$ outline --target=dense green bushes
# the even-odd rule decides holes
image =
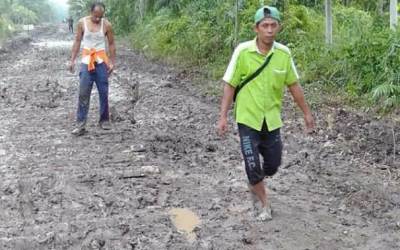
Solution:
[[[283,29],[277,40],[286,44],[291,48],[302,76],[303,83],[318,82],[325,85],[329,84],[342,88],[355,97],[364,95],[368,98],[374,97],[387,108],[395,108],[399,103],[398,91],[400,84],[400,76],[398,68],[400,64],[400,34],[389,30],[387,23],[373,13],[368,12],[355,8],[337,5],[334,10],[334,45],[328,47],[324,42],[324,17],[320,9],[309,8],[303,5],[285,6]],[[223,73],[233,48],[234,34],[234,10],[232,2],[226,1],[216,1],[206,6],[202,6],[203,1],[194,1],[181,10],[178,15],[166,7],[149,16],[142,22],[137,24],[132,34],[133,45],[154,56],[171,59],[181,63],[182,59],[187,63],[194,65],[210,65],[209,70],[212,77],[220,78]],[[252,29],[253,15],[260,1],[246,1],[241,4],[240,18],[241,24],[239,36],[240,41],[251,39],[255,36]],[[387,87],[376,88],[383,84]]]
[[[281,1],[239,0],[239,32],[235,33],[235,0],[181,0],[177,1],[161,0],[105,0],[108,9],[107,14],[114,24],[119,33],[130,33],[133,46],[152,56],[184,65],[190,65],[203,68],[213,79],[218,79],[222,76],[236,42],[254,39],[253,24],[253,16],[260,3],[275,4],[284,12],[283,29],[277,40],[291,48],[304,83],[317,83],[341,88],[354,97],[364,96],[371,101],[375,98],[379,104],[385,104],[387,108],[399,106],[399,95],[400,77],[397,68],[400,63],[399,55],[400,33],[389,30],[389,19],[386,13],[389,1],[383,1],[381,6],[368,0],[357,0],[335,1],[334,12],[334,44],[329,46],[325,44],[324,31],[325,20],[322,1],[312,0],[293,0]],[[84,5],[85,1],[69,0],[78,4]]]
[[[177,9],[164,8],[148,16],[144,21],[137,24],[131,35],[135,47],[142,49],[146,52],[154,56],[164,58],[182,63],[182,58],[186,64],[202,66],[208,66],[212,77],[217,78],[221,76],[234,46],[234,22],[235,14],[231,1],[219,0],[208,1],[192,1],[179,10],[177,15]],[[247,17],[253,14],[257,7],[259,2],[258,0],[254,0],[241,3],[242,12],[239,19],[243,20],[241,26],[247,26],[249,29],[241,28],[239,36],[241,41],[254,36],[252,29],[252,20]]]
[[[3,19],[0,15],[0,42],[10,34],[11,30],[12,27],[10,22],[8,22],[4,17]]]
[[[302,32],[296,32],[296,36],[288,35],[289,45],[292,49],[303,77],[303,82],[319,82],[323,84],[329,84],[343,88],[351,95],[355,97],[362,95],[368,98],[372,97],[386,110],[394,109],[400,104],[397,93],[400,85],[400,73],[397,68],[400,63],[400,33],[391,31],[384,21],[365,12],[352,8],[344,8],[339,6],[335,11],[335,34],[334,45],[326,46],[323,42],[321,27],[317,29],[312,29],[323,25],[323,19],[314,17],[311,29],[301,28]],[[386,87],[377,88],[382,85]]]
[[[37,23],[39,19],[37,14],[33,11],[21,5],[16,4],[12,4],[11,9],[12,11],[8,14],[8,18],[14,23],[19,24],[33,24]]]
[[[137,47],[142,49],[154,56],[171,59],[182,62],[182,58],[187,64],[198,65],[207,65],[222,61],[225,63],[231,51],[233,40],[234,40],[232,35],[233,29],[229,14],[223,11],[228,7],[225,1],[217,0],[206,8],[200,3],[193,2],[177,17],[172,10],[164,9],[160,10],[157,15],[147,18],[142,24],[138,24],[132,34],[133,44]],[[193,12],[192,10],[202,10]]]

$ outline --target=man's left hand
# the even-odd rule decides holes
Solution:
[[[313,117],[312,114],[306,114],[304,117],[306,128],[306,133],[309,134],[313,133],[315,130],[315,122]]]

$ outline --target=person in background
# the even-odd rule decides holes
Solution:
[[[74,21],[72,17],[69,17],[67,20],[68,24],[69,32],[73,34],[74,32],[73,27]]]

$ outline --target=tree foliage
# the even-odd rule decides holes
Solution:
[[[18,24],[30,24],[37,23],[38,19],[38,18],[37,14],[33,11],[22,5],[17,4],[13,4],[11,7],[12,11],[8,14],[8,17],[13,23]]]
[[[253,16],[256,9],[263,4],[276,5],[283,13],[283,29],[277,39],[291,48],[302,76],[303,82],[318,82],[344,88],[351,96],[365,96],[391,110],[399,107],[399,96],[400,76],[397,69],[400,64],[398,45],[400,41],[400,32],[389,31],[389,19],[388,14],[389,0],[333,0],[333,32],[335,44],[327,47],[324,42],[324,0],[239,0],[239,13],[235,12],[236,0],[104,0],[107,6],[107,16],[113,23],[116,30],[120,33],[131,34],[133,45],[153,56],[188,64],[208,67],[211,76],[218,78],[222,75],[231,54],[237,36],[242,41],[254,38],[253,25]],[[76,16],[84,16],[87,12],[91,0],[70,0],[71,12]],[[240,20],[239,33],[234,28],[236,16]]]
[[[10,32],[9,27],[12,27],[13,25],[28,24],[35,24],[39,22],[43,22],[52,20],[53,16],[52,6],[48,2],[47,0],[34,0],[36,1],[28,0],[0,0],[0,37]]]
[[[36,24],[40,22],[45,22],[53,20],[54,16],[52,7],[47,0],[0,0],[0,40],[6,37],[11,33],[15,26],[27,24]]]

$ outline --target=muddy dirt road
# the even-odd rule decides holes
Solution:
[[[0,249],[273,249],[364,249],[400,249],[400,147],[394,152],[393,137],[400,141],[399,128],[388,122],[371,119],[368,115],[328,106],[316,105],[319,133],[311,138],[302,133],[302,117],[288,99],[284,112],[285,126],[283,130],[285,147],[283,164],[278,174],[268,181],[275,218],[267,223],[256,222],[252,216],[251,206],[235,128],[225,140],[214,135],[218,112],[218,98],[203,96],[197,87],[172,69],[152,62],[122,46],[118,49],[118,75],[111,78],[110,90],[113,130],[107,133],[97,128],[98,110],[97,91],[93,91],[90,114],[89,133],[79,138],[71,136],[77,101],[77,75],[65,71],[72,38],[62,26],[37,27],[28,37],[17,37],[0,51]]]

